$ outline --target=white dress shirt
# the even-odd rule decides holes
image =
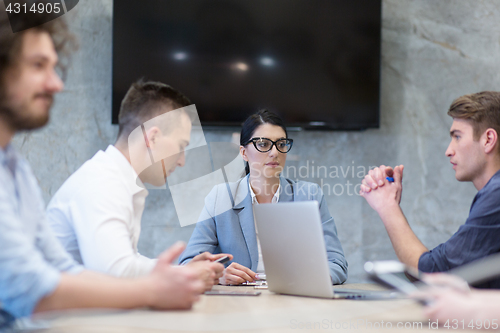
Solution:
[[[264,261],[263,260],[262,253],[257,226],[255,220],[255,213],[254,215],[254,221],[255,225],[256,235],[258,250],[258,263],[256,273],[265,273]],[[259,203],[253,190],[251,186],[249,185],[250,194],[252,199],[252,208],[253,210],[253,206],[259,204]],[[271,203],[276,203],[279,201],[280,185],[279,184],[278,188],[273,197]]]
[[[119,150],[110,145],[105,152],[99,151],[72,175],[67,180],[53,197],[47,209],[47,218],[58,239],[75,260],[81,263],[88,269],[123,277],[134,277],[146,275],[153,269],[157,259],[151,259],[138,254],[137,245],[141,228],[141,219],[148,193],[129,162]]]

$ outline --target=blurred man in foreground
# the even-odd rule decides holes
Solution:
[[[416,299],[421,299],[426,301],[427,305],[424,309],[424,315],[431,319],[433,323],[437,322],[438,325],[450,329],[491,329],[498,330],[500,327],[500,291],[494,290],[485,290],[470,288],[466,282],[457,276],[443,273],[436,273],[432,274],[423,274],[421,278],[431,286],[411,295]]]
[[[150,274],[139,279],[118,279],[83,270],[64,250],[51,231],[45,219],[44,206],[38,184],[26,160],[19,156],[10,143],[15,133],[22,130],[29,130],[41,127],[47,123],[54,94],[62,90],[63,84],[55,70],[58,63],[58,54],[64,54],[64,47],[71,40],[65,22],[60,18],[13,35],[5,11],[0,16],[0,241],[2,248],[0,255],[0,321],[6,322],[14,318],[28,316],[35,312],[61,309],[94,307],[129,308],[149,306],[162,309],[189,309],[205,288],[197,270],[191,267],[174,267],[170,265],[184,249],[184,244],[176,244],[161,255]],[[29,26],[35,26],[37,22],[44,22],[43,15],[26,16]]]

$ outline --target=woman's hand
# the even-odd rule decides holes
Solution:
[[[224,270],[223,277],[218,281],[222,284],[227,285],[237,285],[241,284],[245,282],[254,282],[256,279],[256,273],[251,270],[250,269],[235,262],[233,262]]]

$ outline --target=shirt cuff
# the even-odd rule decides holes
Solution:
[[[20,282],[26,286],[30,286],[21,294],[16,295],[11,301],[7,301],[3,304],[5,309],[17,318],[30,316],[40,301],[45,297],[53,293],[59,284],[60,283],[61,273],[54,269],[48,269],[41,272],[35,272],[24,278]],[[38,276],[33,276],[34,273]]]

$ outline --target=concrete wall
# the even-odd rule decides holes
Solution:
[[[426,246],[433,247],[449,238],[466,219],[475,191],[471,183],[458,183],[444,153],[449,141],[448,131],[452,120],[445,114],[452,100],[460,95],[485,90],[500,90],[500,0],[383,0],[382,54],[381,129],[358,132],[292,132],[295,144],[288,162],[288,166],[325,166],[331,170],[336,167],[340,174],[319,178],[315,175],[303,179],[323,184],[329,208],[336,222],[350,268],[349,282],[363,281],[362,264],[367,260],[396,258],[382,222],[362,198],[354,194],[353,184],[359,184],[362,170],[371,166],[405,164],[404,190],[402,207],[413,229]],[[67,15],[72,29],[79,36],[80,49],[73,59],[65,90],[57,97],[50,125],[40,131],[18,135],[13,141],[30,162],[39,181],[47,202],[67,177],[98,150],[114,142],[118,127],[111,125],[111,78],[112,0],[83,1]],[[193,227],[181,228],[168,190],[151,191],[143,219],[143,227],[139,247],[142,254],[154,257],[178,239],[188,241]],[[232,133],[223,131],[206,131],[207,142],[231,141]]]

